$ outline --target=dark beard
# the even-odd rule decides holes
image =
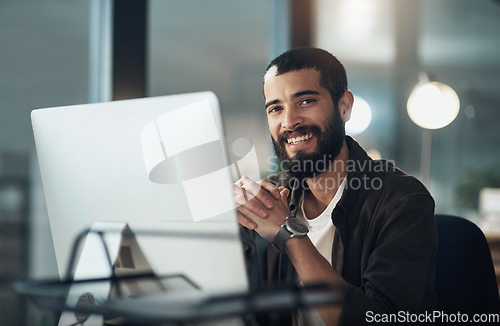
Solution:
[[[317,125],[300,126],[293,131],[303,135],[311,133],[317,138],[317,149],[312,153],[306,153],[300,150],[292,159],[288,154],[285,147],[286,139],[291,132],[287,131],[280,134],[277,141],[271,136],[275,152],[281,162],[283,170],[300,181],[312,178],[328,169],[340,152],[345,138],[345,127],[337,108],[335,106],[334,112],[329,120],[324,132],[321,132],[321,128]]]

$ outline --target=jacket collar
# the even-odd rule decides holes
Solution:
[[[346,136],[345,140],[349,150],[347,182],[354,179],[363,180],[364,175],[367,173],[369,164],[372,159],[368,156],[364,149],[350,136]],[[349,211],[359,195],[359,191],[348,186],[346,186],[343,194],[337,205],[340,209],[344,211],[345,216],[349,216]],[[303,188],[300,181],[295,180],[287,184],[292,185],[289,205],[292,216],[296,216],[297,210],[299,206],[300,199],[303,192]],[[336,226],[339,221],[333,221]]]

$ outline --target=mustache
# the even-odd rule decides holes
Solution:
[[[320,135],[321,133],[321,128],[317,125],[308,125],[306,126],[300,126],[295,129],[296,130],[290,131],[285,131],[279,134],[278,137],[278,142],[281,143],[286,142],[287,138],[289,138],[292,133],[298,133],[301,135],[305,135],[311,133],[314,135]]]

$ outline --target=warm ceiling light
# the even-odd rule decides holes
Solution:
[[[438,129],[446,126],[454,120],[458,114],[460,106],[459,98],[455,91],[448,85],[438,82],[429,82],[416,87],[409,97],[407,104],[407,108],[408,114],[413,122],[419,126],[426,129]]]

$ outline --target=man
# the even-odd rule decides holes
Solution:
[[[311,48],[289,50],[272,61],[265,74],[263,87],[269,128],[276,153],[284,171],[258,183],[245,177],[238,181],[235,194],[239,223],[253,235],[259,234],[251,253],[260,260],[260,283],[274,284],[286,282],[309,284],[324,283],[340,286],[347,289],[343,305],[319,307],[308,316],[294,316],[295,321],[302,318],[302,324],[357,325],[372,321],[374,317],[385,314],[416,313],[432,310],[435,302],[434,285],[434,262],[437,244],[434,214],[434,201],[426,189],[419,181],[403,172],[387,161],[373,161],[353,139],[345,135],[344,126],[350,117],[354,99],[347,87],[347,77],[342,64],[327,51]]]

